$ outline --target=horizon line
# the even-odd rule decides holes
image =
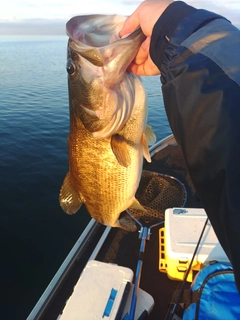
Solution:
[[[66,23],[69,19],[42,19],[38,18],[40,19],[27,19],[20,21],[1,21],[0,19],[0,34],[3,35],[65,35],[66,33],[65,29]]]

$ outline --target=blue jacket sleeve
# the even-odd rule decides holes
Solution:
[[[171,4],[165,11],[154,26],[150,48],[151,58],[161,71],[161,79],[164,102],[169,122],[174,135],[183,152],[190,175],[218,238],[233,265],[237,285],[240,292],[240,256],[239,252],[240,236],[240,100],[240,31],[224,18],[211,12],[196,9],[178,1]]]

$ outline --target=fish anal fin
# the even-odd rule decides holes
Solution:
[[[132,203],[129,208],[129,209],[133,209],[137,210],[146,211],[146,210],[139,202],[135,197]]]
[[[69,172],[68,172],[65,178],[62,186],[60,191],[59,198],[60,205],[64,211],[68,214],[73,214],[77,212],[80,208],[83,203],[83,201],[79,195],[75,190],[72,185],[71,177]]]
[[[111,147],[114,154],[119,164],[125,167],[127,167],[131,164],[131,160],[129,152],[127,146],[127,141],[121,136],[117,134],[116,134],[111,137]]]
[[[142,141],[143,155],[146,160],[150,163],[151,161],[151,157],[149,151],[148,144],[145,134],[143,133],[142,137]]]
[[[123,216],[116,222],[115,226],[118,227],[119,227],[127,231],[134,232],[137,230],[137,227],[133,219],[129,216]],[[138,200],[134,197],[132,201],[130,207],[129,205],[129,209],[133,209],[142,211],[146,211],[146,209],[140,204]]]

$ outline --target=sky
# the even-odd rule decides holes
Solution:
[[[98,13],[107,14],[115,14],[130,15],[137,7],[140,4],[141,0],[39,0],[6,0],[1,4],[0,17],[0,36],[4,34],[65,34],[65,23],[72,17],[78,15]],[[223,15],[229,19],[234,24],[238,27],[240,27],[240,23],[239,19],[240,15],[240,0],[188,0],[187,3],[196,7],[209,10]]]

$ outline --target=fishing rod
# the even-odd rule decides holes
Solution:
[[[194,252],[190,263],[180,287],[178,295],[175,303],[167,319],[168,320],[172,320],[176,310],[177,306],[179,303],[182,297],[183,292],[187,279],[189,273],[192,267],[193,262],[196,255],[198,249],[207,225],[209,219],[207,218],[204,225],[201,233],[197,244]]]

